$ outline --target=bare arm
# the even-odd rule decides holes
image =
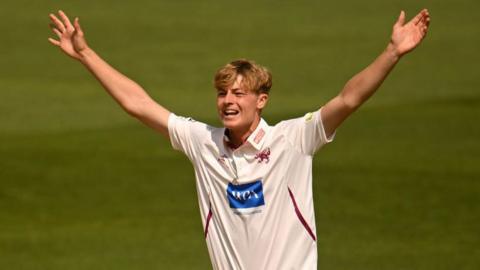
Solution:
[[[405,14],[402,10],[398,19],[393,28],[391,40],[386,49],[368,66],[349,80],[339,94],[322,107],[322,120],[328,138],[336,130],[341,123],[364,103],[369,97],[373,95],[403,55],[411,51],[420,44],[427,32],[430,20],[429,12],[425,8],[409,22],[405,24]]]
[[[57,46],[65,53],[71,57],[79,61],[95,76],[105,89],[126,112],[133,116],[152,128],[164,135],[168,138],[168,119],[170,112],[154,101],[146,92],[142,87],[112,67],[93,51],[87,44],[82,30],[77,17],[72,25],[65,12],[59,11],[60,20],[54,14],[50,14],[50,18],[53,22],[52,29],[57,36],[59,40],[48,38],[53,45]]]

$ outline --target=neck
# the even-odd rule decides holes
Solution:
[[[252,123],[248,126],[242,128],[236,129],[228,129],[228,134],[230,142],[230,146],[235,149],[241,146],[255,130],[259,124],[260,122],[260,116],[257,115]]]

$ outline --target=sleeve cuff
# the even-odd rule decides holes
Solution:
[[[322,140],[324,143],[324,144],[332,142],[334,139],[336,134],[336,130],[328,137],[327,137],[322,120],[321,113],[323,106],[318,112],[317,119],[318,127]]]
[[[175,128],[177,117],[174,113],[170,112],[168,120],[168,130],[171,146],[176,150],[180,150],[180,148],[177,142],[178,141],[177,138],[175,130]]]

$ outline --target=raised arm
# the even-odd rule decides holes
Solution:
[[[51,38],[47,39],[54,45],[57,46],[65,53],[69,56],[81,62],[97,79],[105,89],[126,112],[138,119],[150,127],[164,135],[168,138],[168,119],[170,112],[154,101],[146,92],[142,87],[115,69],[106,62],[88,46],[79,22],[79,18],[75,18],[73,25],[65,13],[59,10],[58,14],[60,19],[53,14],[49,15],[52,22],[51,27],[53,31],[57,36],[58,40]]]
[[[418,46],[425,36],[427,32],[430,20],[429,12],[425,8],[411,20],[405,24],[405,12],[401,11],[400,15],[396,23],[394,24],[390,42],[385,50],[367,67],[348,81],[341,92],[326,104],[322,107],[322,120],[327,136],[331,136],[341,123],[365,102],[369,97],[373,95],[402,56],[411,51]]]

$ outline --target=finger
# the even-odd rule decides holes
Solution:
[[[424,9],[416,15],[412,20],[414,23],[414,25],[416,25],[421,22],[421,21],[426,14],[427,10],[425,9]]]
[[[52,38],[48,38],[48,41],[54,45],[56,46],[60,46],[60,42]]]
[[[62,33],[57,29],[55,25],[51,23],[52,24],[49,24],[50,27],[53,32],[59,37],[61,37]]]
[[[427,16],[422,17],[422,19],[420,23],[417,25],[423,28],[424,27],[428,27],[430,22],[430,18],[427,14]]]
[[[49,16],[52,21],[55,25],[57,29],[58,29],[62,32],[65,32],[65,27],[61,21],[54,15],[53,14],[49,14]]]
[[[74,28],[66,14],[61,10],[58,11],[58,12],[62,20],[65,25],[67,30],[74,30]]]
[[[427,26],[425,26],[424,29],[425,33],[428,32],[429,27]]]
[[[428,32],[429,26],[428,28],[428,24],[425,24],[422,29],[423,37],[425,37],[425,36]]]
[[[79,35],[83,35],[83,31],[79,23],[79,19],[77,16],[74,21],[74,26]]]
[[[57,28],[52,27],[52,31],[60,38],[61,38],[62,34]]]
[[[423,19],[425,20],[423,20],[425,25],[428,27],[430,23],[430,17],[427,13],[427,16]]]
[[[402,10],[400,13],[400,14],[395,24],[395,26],[403,26],[405,22],[405,12]]]

